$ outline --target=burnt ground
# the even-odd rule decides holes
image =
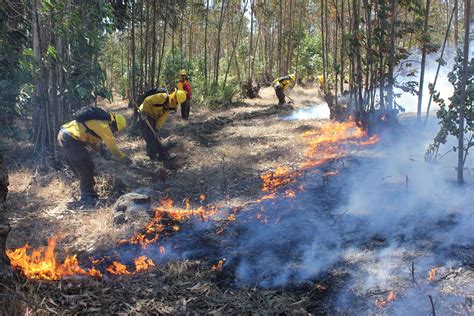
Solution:
[[[276,100],[271,89],[263,89],[262,99],[244,100],[225,110],[213,111],[193,108],[191,120],[184,123],[176,114],[166,124],[172,135],[167,141],[178,144],[171,150],[178,155],[179,169],[165,172],[161,163],[150,162],[144,154],[144,142],[132,133],[119,137],[120,147],[142,167],[161,175],[156,179],[136,170],[125,170],[111,161],[97,160],[97,188],[104,202],[96,211],[71,211],[64,206],[71,196],[77,195],[77,182],[64,165],[53,165],[47,170],[42,170],[31,153],[31,147],[24,143],[7,144],[6,161],[10,171],[10,194],[8,204],[12,227],[9,244],[12,248],[28,243],[34,246],[44,245],[51,235],[60,235],[58,258],[75,252],[82,258],[121,254],[122,258],[137,256],[136,247],[118,246],[120,239],[130,235],[127,226],[114,227],[112,204],[118,196],[137,188],[147,188],[156,204],[164,196],[171,197],[178,206],[189,196],[193,207],[200,207],[199,195],[206,194],[206,202],[226,211],[213,224],[190,220],[182,225],[180,231],[164,236],[157,245],[142,252],[158,263],[151,270],[131,276],[106,276],[102,279],[79,277],[65,279],[59,282],[27,281],[16,290],[29,303],[28,310],[39,313],[219,313],[280,312],[306,314],[394,314],[431,313],[428,293],[436,299],[435,308],[443,314],[464,314],[472,312],[473,250],[472,243],[461,242],[456,248],[437,243],[430,231],[441,227],[443,231],[459,230],[458,224],[466,219],[464,204],[433,218],[427,216],[412,230],[387,231],[385,225],[365,231],[366,221],[376,222],[371,213],[365,218],[349,207],[355,206],[370,209],[370,205],[354,203],[353,183],[367,183],[384,150],[383,143],[376,152],[357,149],[306,174],[289,188],[298,192],[298,199],[286,198],[256,203],[261,194],[260,174],[281,166],[295,167],[305,160],[306,145],[300,136],[304,132],[318,129],[325,121],[311,120],[287,121],[278,119],[289,113],[272,107]],[[384,201],[366,199],[383,211],[395,207],[388,202],[411,198],[404,191],[410,179],[385,167],[375,178],[380,182],[368,185],[382,188],[391,199]],[[319,102],[316,90],[296,88],[291,94],[296,108]],[[375,299],[384,299],[392,289],[398,296],[398,301],[379,308],[374,305]],[[104,105],[131,116],[124,100]],[[428,202],[403,205],[408,208],[438,208]],[[434,283],[426,281],[426,275],[432,266],[438,268]],[[225,257],[222,269],[214,272],[211,267]],[[165,255],[156,255],[159,244],[169,250]],[[333,169],[340,173],[330,178],[323,173]],[[400,226],[407,226],[403,220],[389,218]],[[229,214],[234,214],[236,220],[229,220]],[[410,273],[412,261],[416,270]]]

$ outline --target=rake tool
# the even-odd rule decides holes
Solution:
[[[287,95],[285,93],[285,97],[287,97],[292,103],[296,103],[294,101],[294,99],[293,99]]]

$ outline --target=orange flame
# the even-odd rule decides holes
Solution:
[[[114,261],[113,261],[111,265],[106,269],[109,273],[117,275],[128,275],[132,273],[130,271],[129,273],[127,266],[121,263]]]
[[[366,133],[360,128],[356,126],[355,122],[330,122],[323,124],[319,130],[305,132],[302,136],[308,144],[308,148],[306,154],[307,160],[299,165],[299,169],[291,170],[287,167],[279,167],[273,172],[269,171],[260,175],[262,182],[261,190],[268,193],[259,199],[258,202],[269,199],[274,199],[276,190],[281,187],[296,182],[298,177],[302,176],[304,171],[341,157],[348,153],[347,144],[364,145],[375,144],[378,140],[378,136],[373,136],[366,140],[362,140],[366,137]],[[326,176],[337,174],[337,171],[325,172]]]
[[[58,280],[67,276],[80,275],[87,275],[96,277],[101,276],[101,273],[94,268],[86,270],[80,267],[76,255],[66,257],[63,263],[58,262],[55,253],[55,249],[57,240],[55,237],[51,237],[48,241],[48,246],[39,248],[30,252],[32,253],[28,255],[29,245],[12,250],[7,250],[6,252],[11,262],[12,266],[22,271],[25,276],[32,279]]]
[[[285,197],[293,198],[296,197],[296,192],[292,190],[286,190],[285,193]]]
[[[428,272],[428,276],[427,280],[430,282],[434,282],[436,280],[436,276],[438,268],[433,268]]]
[[[145,256],[141,256],[133,260],[136,268],[136,272],[144,271],[147,270],[152,267],[155,267],[155,265],[153,261]]]
[[[364,131],[356,126],[355,122],[327,122],[316,131],[305,132],[302,136],[307,143],[306,161],[300,164],[298,168],[280,167],[273,171],[266,172],[260,175],[262,182],[261,189],[265,194],[259,198],[257,202],[274,199],[278,196],[277,189],[295,182],[309,169],[342,156],[348,153],[347,144],[364,145],[375,144],[378,140],[377,135],[367,139]],[[63,263],[57,262],[55,254],[56,238],[50,238],[47,248],[43,247],[31,251],[29,245],[13,250],[7,250],[7,254],[10,258],[12,265],[22,271],[28,278],[39,279],[58,280],[66,276],[77,275],[102,276],[101,272],[92,267],[86,270],[80,267],[76,256],[67,256]],[[175,208],[171,199],[167,198],[162,199],[156,209],[153,217],[141,233],[128,240],[120,241],[124,243],[136,244],[144,248],[157,241],[161,235],[170,231],[165,228],[170,227],[172,231],[178,231],[180,227],[178,222],[195,217],[205,221],[212,220],[219,217],[219,211],[216,206],[203,205],[206,198],[203,193],[199,197],[202,206],[197,209],[192,209],[188,198],[184,201],[185,209]],[[119,262],[114,261],[106,270],[111,274],[126,275],[140,271],[154,265],[153,261],[142,256],[135,260],[136,272],[130,272],[127,266]],[[296,197],[296,192],[289,189],[285,191],[285,197]],[[260,213],[256,217],[264,223],[268,223],[268,217]],[[212,267],[214,271],[221,270],[224,260],[220,260],[218,264]],[[103,263],[104,259],[97,259],[92,261],[93,265]],[[236,220],[235,214],[229,214],[228,221]],[[381,302],[389,301],[397,298],[392,291],[394,298],[390,296]],[[333,172],[328,172],[324,175],[333,175]],[[160,252],[164,253],[164,248],[160,247]]]
[[[377,299],[375,302],[375,303],[378,308],[382,308],[383,307],[389,303],[396,300],[397,298],[397,297],[394,291],[390,291],[390,292],[386,298],[384,299]]]
[[[220,259],[217,265],[213,265],[212,268],[212,269],[214,272],[219,271],[221,271],[224,263],[225,259],[221,259],[221,261]]]

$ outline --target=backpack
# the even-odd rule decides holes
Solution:
[[[77,122],[82,123],[85,127],[87,132],[96,137],[100,138],[96,133],[87,126],[85,122],[91,120],[101,120],[109,122],[110,120],[110,114],[101,108],[92,106],[87,106],[82,108],[75,113],[74,118]]]
[[[142,104],[145,99],[146,98],[152,95],[159,93],[168,93],[167,89],[164,87],[158,87],[160,88],[155,87],[150,89],[145,92],[144,93],[140,98],[138,103],[137,103],[138,105]]]

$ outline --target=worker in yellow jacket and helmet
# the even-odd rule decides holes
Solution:
[[[94,176],[94,165],[90,155],[87,149],[88,146],[97,151],[101,151],[101,144],[104,143],[108,150],[120,161],[129,166],[132,161],[118,148],[114,134],[124,129],[127,125],[125,117],[121,114],[111,112],[107,112],[100,108],[90,106],[80,110],[75,114],[75,119],[61,126],[57,139],[59,147],[73,171],[80,181],[80,195],[79,204],[84,204],[88,206],[94,206],[98,197],[94,187],[95,183]]]
[[[146,143],[146,151],[150,159],[156,159],[157,153],[162,161],[166,161],[168,158],[161,145],[155,135],[159,135],[159,131],[163,126],[171,111],[176,112],[180,110],[180,105],[186,101],[186,93],[182,90],[176,90],[172,93],[168,94],[165,89],[145,98],[143,102],[139,107],[138,111],[143,120],[142,129],[142,133]],[[145,121],[146,119],[149,123],[149,126]],[[155,130],[150,130],[150,126]]]
[[[275,79],[272,84],[274,88],[279,101],[278,105],[280,106],[286,103],[284,91],[295,82],[296,78],[296,74],[292,73],[294,74],[292,74]]]

